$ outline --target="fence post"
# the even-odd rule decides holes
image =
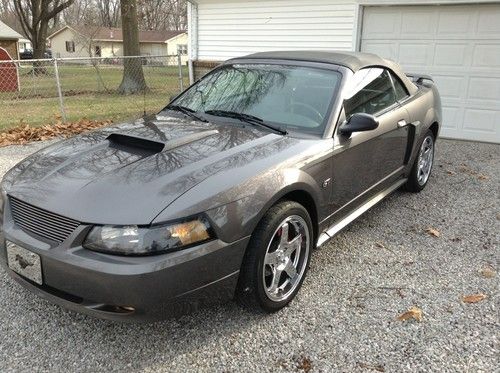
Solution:
[[[54,60],[54,69],[56,80],[57,89],[59,100],[61,116],[64,123],[67,120],[65,110],[64,103],[61,86],[57,59],[56,57]]]
[[[183,85],[183,76],[182,65],[182,61],[181,54],[179,53],[177,54],[178,60],[179,78],[179,84],[180,92],[182,92],[184,90]]]

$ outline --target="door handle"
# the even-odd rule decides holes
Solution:
[[[408,125],[408,123],[403,119],[397,122],[397,124],[398,128],[402,128]]]

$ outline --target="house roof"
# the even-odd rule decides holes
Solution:
[[[4,23],[0,21],[0,39],[14,39],[18,40],[24,37],[8,26]]]
[[[123,41],[123,34],[121,28],[112,28],[93,26],[64,26],[64,27],[50,35],[48,39],[52,38],[65,29],[70,28],[84,36],[96,41]],[[162,43],[187,32],[183,30],[168,30],[166,31],[139,31],[139,42],[144,43]]]

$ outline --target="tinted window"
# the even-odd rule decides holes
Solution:
[[[347,90],[346,98],[344,102],[344,106],[347,117],[356,113],[362,113],[375,114],[387,108],[396,103],[396,98],[389,74],[386,70],[379,68],[366,68],[355,73]]]
[[[317,134],[322,134],[326,123],[332,101],[337,93],[337,88],[341,75],[335,71],[306,67],[258,64],[237,64],[219,69],[203,78],[175,101],[175,105],[182,105],[200,113],[215,110],[231,111],[256,116],[270,123],[274,123],[289,130],[294,130]]]
[[[399,78],[392,73],[391,72],[391,76],[394,84],[396,95],[396,99],[400,101],[409,96],[409,95],[406,89],[401,82]]]

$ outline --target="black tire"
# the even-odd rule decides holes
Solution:
[[[432,168],[434,160],[435,138],[433,132],[430,130],[428,130],[423,137],[418,146],[418,153],[415,160],[407,181],[404,187],[405,191],[416,193],[421,192],[426,186],[430,177],[432,172]],[[422,148],[425,142],[430,140],[432,145],[431,156],[431,160],[430,169],[427,176],[424,180],[420,179],[419,163],[421,160],[421,156]]]
[[[253,233],[246,251],[241,268],[236,294],[237,301],[246,308],[256,311],[275,312],[283,308],[293,300],[300,288],[306,276],[315,239],[311,219],[306,209],[301,205],[292,201],[282,201],[273,206],[260,221]],[[264,263],[269,247],[271,251],[273,245],[277,247],[271,254],[278,252],[282,238],[277,237],[283,232],[283,224],[290,226],[287,230],[296,230],[292,222],[286,224],[286,220],[297,216],[302,218],[308,231],[308,242],[302,244],[304,247],[294,253],[300,252],[301,262],[301,277],[297,279],[294,290],[290,289],[290,294],[284,300],[271,300],[268,291],[265,275],[272,268],[278,268],[278,266],[268,267]],[[292,281],[284,270],[281,275],[285,280]],[[294,234],[289,232],[288,237]]]

